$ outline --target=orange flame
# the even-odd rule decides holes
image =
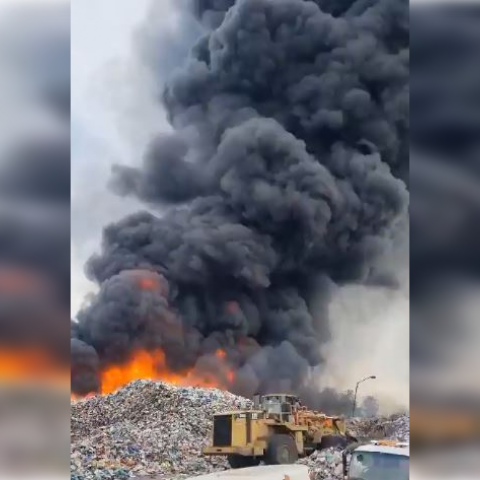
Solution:
[[[129,361],[121,365],[115,365],[107,367],[101,372],[101,394],[105,395],[116,391],[131,382],[140,379],[160,381],[180,386],[189,386],[207,388],[227,389],[230,383],[234,381],[235,377],[234,372],[226,367],[223,363],[227,353],[220,349],[215,353],[216,358],[223,361],[216,376],[211,373],[197,371],[195,368],[180,372],[174,372],[170,370],[167,364],[165,354],[160,348],[152,352],[143,350],[139,350],[132,355]]]
[[[100,394],[105,395],[114,392],[133,381],[142,379],[147,380],[161,381],[175,385],[208,388],[228,389],[235,379],[235,375],[227,363],[227,354],[224,350],[219,348],[214,353],[218,366],[217,373],[207,372],[194,367],[180,372],[171,370],[167,364],[165,352],[159,348],[153,351],[139,350],[133,353],[125,363],[106,366],[100,371]],[[144,274],[139,270],[135,276],[139,289],[147,291],[158,291],[165,296],[168,292],[168,285],[163,282],[161,278],[149,272]],[[237,302],[229,302],[227,309],[232,313],[238,312],[239,307]],[[179,330],[179,334],[183,334],[181,326],[173,322],[170,328]],[[72,395],[72,399],[78,399],[78,396]]]
[[[142,290],[155,290],[159,288],[159,282],[152,278],[144,277],[139,280],[139,285]]]
[[[215,355],[218,359],[222,359],[222,360],[226,358],[226,353],[225,351],[221,349],[217,349],[215,353]]]

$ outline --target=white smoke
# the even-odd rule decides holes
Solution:
[[[359,404],[364,396],[372,395],[378,399],[381,413],[391,413],[408,408],[409,402],[409,339],[410,333],[409,270],[408,231],[404,226],[400,244],[395,251],[389,252],[382,262],[383,267],[394,270],[398,288],[394,288],[359,285],[352,285],[341,287],[334,293],[329,312],[332,338],[322,350],[327,363],[322,366],[319,382],[322,387],[331,387],[341,391],[354,390],[357,382],[368,376],[375,375],[377,379],[366,381],[359,386],[358,393]]]

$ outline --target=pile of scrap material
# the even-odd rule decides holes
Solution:
[[[221,390],[187,387],[178,387],[160,382],[146,381],[135,381],[112,395],[94,397],[72,403],[71,428],[71,480],[109,480],[133,477],[142,478],[151,476],[157,480],[177,480],[227,469],[228,465],[224,457],[204,457],[201,449],[209,443],[212,426],[212,415],[219,412],[253,407],[249,400]],[[379,432],[387,432],[387,437],[404,440],[408,438],[409,421],[406,415],[366,419],[356,418],[348,421],[350,431],[359,436],[372,438]],[[341,478],[341,451],[329,448],[297,462],[306,465],[313,471],[317,480]]]
[[[409,442],[410,428],[410,419],[408,414],[397,414],[389,416],[384,416],[369,418],[357,418],[349,419],[347,423],[350,432],[355,436],[359,438],[379,439],[384,438],[405,442]]]
[[[401,441],[409,441],[409,416],[406,414],[397,414],[396,415],[368,418],[356,418],[348,419],[347,423],[349,429],[355,436],[365,439],[382,438]],[[308,457],[298,462],[308,466],[315,480],[343,480],[342,453],[340,449],[333,448],[315,452]]]
[[[301,459],[298,463],[308,466],[309,471],[313,473],[313,478],[316,480],[343,480],[342,454],[340,449],[332,448],[320,451],[316,451],[308,457]]]
[[[117,479],[150,475],[161,475],[165,478],[181,478],[228,468],[226,461],[223,457],[204,457],[201,453],[202,448],[208,443],[212,426],[212,414],[227,410],[248,407],[251,402],[228,392],[211,389],[180,387],[149,381],[136,381],[114,394],[86,399],[72,404],[71,436],[71,476],[72,480],[91,479]]]

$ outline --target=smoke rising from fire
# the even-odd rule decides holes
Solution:
[[[126,363],[138,352],[161,350],[171,372],[194,371],[196,377],[217,374],[221,386],[245,395],[272,390],[296,391],[311,403],[330,409],[342,400],[333,389],[320,394],[312,386],[313,372],[324,364],[320,347],[330,339],[329,307],[333,285],[385,282],[378,261],[391,244],[407,210],[408,194],[404,179],[408,168],[408,3],[403,1],[311,2],[300,0],[240,0],[236,2],[195,1],[193,12],[206,30],[183,65],[168,81],[162,98],[173,132],[158,137],[151,143],[141,167],[115,166],[113,186],[118,194],[138,197],[150,208],[105,227],[102,251],[88,262],[87,274],[101,286],[98,295],[80,312],[72,334],[72,384],[77,394],[101,390],[102,372],[114,365]]]

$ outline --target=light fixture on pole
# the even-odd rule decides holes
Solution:
[[[376,379],[376,376],[374,375],[370,376],[369,376],[361,380],[359,380],[356,384],[355,390],[354,397],[352,412],[352,417],[356,416],[355,415],[357,398],[358,388],[360,384],[368,380],[372,380]]]

